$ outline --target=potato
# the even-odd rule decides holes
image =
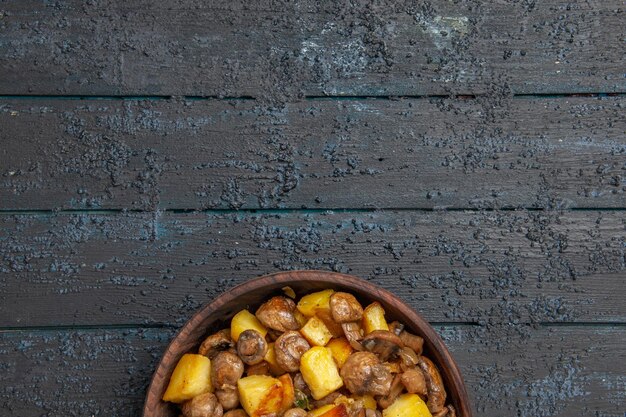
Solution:
[[[308,320],[308,318],[297,309],[295,310],[294,311],[294,316],[300,327],[303,327],[306,323]]]
[[[281,382],[283,391],[283,398],[281,410],[285,411],[293,407],[294,407],[295,395],[295,388],[291,376],[287,373],[282,375],[277,379]]]
[[[269,370],[272,375],[276,376],[284,374],[285,370],[279,365],[276,359],[275,350],[275,343],[268,343],[268,349],[264,359],[269,365]]]
[[[349,343],[346,338],[338,338],[330,340],[326,345],[327,348],[330,349],[332,355],[338,367],[340,369],[353,351],[352,347]]]
[[[313,317],[318,309],[326,310],[330,311],[330,297],[335,291],[331,289],[321,291],[317,292],[306,295],[301,298],[297,305],[297,309],[304,315],[308,317]]]
[[[327,404],[311,411],[307,414],[307,417],[319,417],[329,411],[336,407],[336,405],[334,404]]]
[[[390,406],[383,410],[383,417],[432,417],[432,416],[425,402],[416,394],[403,394],[398,397]]]
[[[283,387],[281,381],[270,376],[264,375],[255,375],[242,378],[238,380],[237,384],[240,402],[249,417],[258,417],[274,413],[277,414],[282,410],[283,404]]]
[[[334,403],[332,408],[319,415],[319,417],[348,417],[348,415],[347,408],[345,404],[342,404],[334,405]]]
[[[363,395],[363,396],[355,397],[355,400],[361,400],[363,403],[363,407],[375,410],[377,409],[377,402],[372,395]]]
[[[307,322],[300,330],[300,332],[304,337],[311,345],[320,346],[325,346],[333,336],[325,325],[322,320],[315,316],[312,316]]]
[[[231,323],[231,337],[236,343],[240,334],[244,331],[250,329],[256,330],[258,332],[264,337],[265,337],[268,331],[266,327],[262,325],[256,317],[251,313],[247,310],[244,309],[239,312],[232,318]]]
[[[335,337],[340,337],[344,335],[343,329],[340,323],[336,322],[333,318],[330,310],[320,309],[316,309],[315,315],[324,323],[334,338]]]
[[[377,302],[374,302],[365,308],[362,321],[365,334],[368,334],[376,330],[387,330],[388,332],[389,328],[384,316],[385,312],[381,304]]]
[[[206,356],[195,354],[184,354],[177,364],[173,372],[168,386],[163,396],[163,400],[178,403],[183,402],[201,394],[213,391],[210,374],[211,372],[211,361]]]
[[[343,386],[343,381],[339,374],[337,366],[334,361],[330,349],[323,347],[315,346],[302,355],[300,369],[303,378],[310,389],[314,399],[318,400],[333,392]]]

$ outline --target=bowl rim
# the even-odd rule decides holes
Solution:
[[[457,364],[444,342],[429,322],[407,304],[399,297],[387,290],[362,278],[342,273],[320,270],[293,270],[289,271],[280,271],[251,278],[225,291],[202,306],[191,317],[174,335],[163,353],[150,381],[146,394],[142,416],[151,417],[150,405],[162,401],[160,397],[156,397],[156,385],[158,377],[166,371],[164,363],[174,355],[172,348],[180,337],[187,337],[206,316],[207,311],[212,312],[217,311],[225,304],[232,301],[240,295],[266,287],[270,283],[287,285],[296,281],[327,282],[331,284],[342,284],[348,287],[356,287],[370,295],[372,299],[393,300],[395,307],[423,332],[424,339],[428,340],[440,358],[440,365],[444,364],[453,381],[457,400],[455,406],[458,417],[472,417],[472,412],[464,380]]]

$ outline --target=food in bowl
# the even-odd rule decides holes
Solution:
[[[253,314],[245,308],[233,316],[228,327],[206,337],[195,353],[185,353],[175,367],[162,400],[179,404],[182,416],[190,417],[456,417],[455,407],[446,403],[447,393],[437,366],[422,353],[423,339],[405,330],[403,324],[396,321],[387,323],[383,306],[375,301],[364,308],[352,294],[328,289],[305,295],[296,304],[294,291],[286,287],[285,295],[275,296],[264,302]]]

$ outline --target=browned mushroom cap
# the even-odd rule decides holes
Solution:
[[[249,328],[241,333],[237,342],[237,353],[243,362],[249,365],[253,365],[262,362],[268,349],[268,345],[264,337],[257,331]]]
[[[392,381],[390,390],[388,394],[383,396],[379,397],[377,402],[380,407],[384,409],[390,406],[396,399],[400,394],[403,391],[404,387],[401,381],[401,375],[397,374]]]
[[[300,364],[300,358],[310,347],[309,343],[296,331],[287,331],[277,339],[274,346],[277,363],[284,369],[289,372],[294,372],[298,371]]]
[[[242,409],[234,409],[236,410],[231,410],[223,414],[223,417],[248,417],[246,412]]]
[[[216,389],[222,389],[223,386],[236,386],[238,380],[242,377],[244,370],[244,365],[241,359],[236,355],[228,351],[224,351],[218,353],[213,360],[211,365],[211,378],[213,385]]]
[[[239,404],[238,390],[237,390],[236,386],[224,386],[223,388],[215,391],[215,394],[218,399],[224,410],[229,410],[237,408]]]
[[[410,368],[414,368],[417,364],[419,360],[419,356],[410,348],[405,346],[399,350],[398,355],[400,359],[401,366],[404,371]]]
[[[332,315],[335,321],[339,323],[353,322],[361,320],[363,313],[363,308],[353,295],[345,292],[334,292],[330,298],[330,307]]]
[[[288,410],[283,414],[283,417],[306,417],[308,413],[304,409],[295,407]]]
[[[212,360],[220,351],[224,351],[229,349],[233,347],[234,343],[231,338],[229,329],[223,329],[218,332],[207,337],[203,342],[199,348],[198,353],[208,357]]]
[[[310,389],[304,380],[304,379],[301,373],[296,373],[293,378],[294,388],[299,391],[301,392],[309,398],[313,396],[312,395]]]
[[[361,395],[387,395],[390,390],[393,377],[387,368],[382,364],[377,356],[370,352],[357,352],[350,355],[340,370],[340,374],[347,388],[352,394]]]
[[[185,402],[180,407],[184,417],[222,417],[223,413],[223,409],[215,395],[211,393],[204,393],[206,394],[201,394]]]
[[[300,328],[300,326],[295,318],[294,313],[296,306],[295,302],[288,298],[281,296],[275,296],[260,306],[255,315],[263,325],[272,329],[282,332],[290,330],[296,330]]]
[[[331,393],[324,397],[318,400],[312,401],[311,405],[313,409],[319,408],[326,405],[331,404],[339,397],[343,395],[340,392],[336,391],[332,393]]]
[[[403,330],[405,325],[397,321],[392,321],[394,322],[389,323],[389,331],[390,331],[396,335],[399,336]]]
[[[268,362],[266,361],[262,361],[258,363],[253,365],[248,366],[246,372],[247,376],[256,375],[270,375],[270,366]]]
[[[381,361],[385,361],[396,358],[398,355],[400,348],[404,346],[399,337],[389,331],[377,330],[370,333],[361,340],[361,344],[365,350],[369,351],[378,355]]]
[[[445,406],[446,394],[441,376],[435,364],[431,360],[424,356],[421,356],[418,364],[424,374],[428,391],[427,396],[427,405],[432,414],[437,413]]]
[[[402,331],[399,336],[404,345],[410,347],[416,354],[421,355],[423,349],[423,345],[424,341],[422,337],[410,333],[406,331]]]
[[[408,393],[417,394],[423,397],[427,397],[427,387],[425,378],[421,370],[417,368],[411,368],[413,369],[408,369],[403,373],[401,375],[401,381]]]
[[[354,322],[348,323],[342,323],[342,327],[346,338],[349,342],[353,349],[359,351],[363,350],[363,346],[359,342],[362,338],[361,329],[358,323]]]

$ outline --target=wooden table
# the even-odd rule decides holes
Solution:
[[[5,416],[138,416],[154,366],[174,332],[199,307],[232,286],[257,275],[278,270],[311,268],[350,272],[392,290],[433,323],[461,365],[477,416],[623,416],[626,411],[626,59],[626,9],[622,0],[467,1],[357,1],[350,6],[331,1],[96,0],[0,1],[0,415]]]

